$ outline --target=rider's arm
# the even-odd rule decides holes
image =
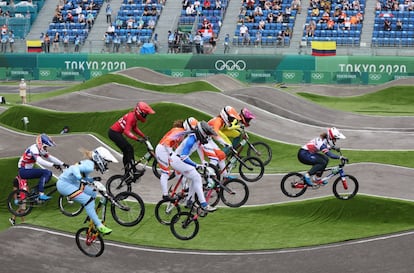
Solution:
[[[49,154],[47,155],[47,159],[53,163],[54,164],[56,164],[61,166],[65,163],[64,162],[60,160],[56,157]]]
[[[127,137],[136,141],[138,140],[138,138],[137,136],[133,134],[131,130],[135,130],[136,129],[141,133],[135,132],[139,135],[143,137],[144,136],[143,133],[136,128],[136,120],[133,112],[130,112],[125,118],[125,127],[123,132]]]
[[[340,159],[340,156],[331,152],[329,148],[328,149],[327,144],[326,146],[325,144],[321,146],[320,150],[329,157],[333,159]]]
[[[50,161],[46,160],[41,156],[39,154],[35,154],[33,155],[35,159],[37,164],[41,165],[41,166],[50,168],[53,167],[54,163]]]

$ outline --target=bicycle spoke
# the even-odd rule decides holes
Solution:
[[[85,227],[78,230],[75,236],[76,243],[79,249],[86,255],[92,257],[97,257],[101,255],[104,251],[104,243],[103,239],[101,235],[95,231],[93,232],[89,231],[89,228]]]
[[[111,204],[111,212],[114,219],[118,224],[125,226],[133,226],[139,223],[143,219],[145,212],[145,208],[144,203],[140,196],[135,193],[131,192],[123,192],[119,194],[113,199],[121,206],[114,205],[116,204]]]

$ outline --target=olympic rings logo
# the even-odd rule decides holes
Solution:
[[[215,63],[215,69],[219,71],[227,70],[230,71],[236,70],[238,71],[242,71],[246,69],[247,65],[245,61],[241,60],[233,61],[235,60],[226,60],[228,61],[221,60],[217,60]]]
[[[238,78],[239,77],[239,73],[237,72],[230,72],[226,74],[233,78]]]
[[[50,75],[50,71],[48,70],[42,70],[38,73],[42,76],[49,76]]]
[[[92,77],[98,77],[102,75],[102,72],[100,71],[92,71],[91,74]]]
[[[319,80],[323,79],[324,78],[324,74],[322,73],[312,73],[311,75],[312,79]]]
[[[369,78],[372,80],[378,81],[379,80],[383,77],[382,76],[381,74],[369,74]]]
[[[184,76],[184,72],[172,72],[171,75],[173,77],[180,78],[178,77],[183,77]]]
[[[286,72],[284,73],[283,74],[283,78],[288,79],[294,79],[296,75],[297,74],[293,72],[291,73]]]

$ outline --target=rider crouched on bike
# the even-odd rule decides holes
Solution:
[[[160,178],[160,182],[162,191],[162,199],[166,201],[174,201],[169,195],[168,188],[168,181],[170,174],[170,157],[171,155],[185,137],[184,133],[188,127],[188,124],[184,125],[184,123],[190,123],[189,119],[184,120],[177,120],[173,122],[173,126],[162,138],[157,145],[155,151],[157,161],[159,166],[161,170]],[[194,118],[190,118],[196,121],[194,122],[196,123],[198,122]]]
[[[314,182],[320,183],[322,174],[329,162],[329,158],[336,159],[346,159],[345,157],[337,155],[329,151],[332,149],[336,149],[335,145],[337,140],[346,138],[336,127],[332,127],[327,129],[327,131],[320,134],[320,136],[313,139],[300,148],[297,155],[300,162],[307,165],[312,165],[312,167],[305,175],[305,182],[310,186],[314,186]],[[328,182],[327,181],[323,181],[324,184]]]
[[[207,203],[204,195],[202,179],[198,170],[205,168],[204,164],[198,164],[191,160],[191,155],[196,149],[202,163],[204,161],[204,157],[202,145],[206,144],[211,136],[215,136],[216,134],[212,128],[204,121],[200,121],[192,132],[187,136],[170,156],[171,162],[170,164],[173,169],[182,174],[188,179],[192,181],[187,198],[187,207],[191,207],[193,201],[192,197],[196,194],[203,210],[210,212],[214,211],[217,209],[211,206]]]
[[[219,131],[223,134],[229,139],[232,140],[232,146],[236,149],[241,140],[241,127],[245,128],[250,126],[250,124],[251,120],[255,119],[255,117],[250,110],[245,107],[243,108],[242,108],[240,112],[240,116],[241,120],[239,122],[236,118],[230,127],[225,126]],[[222,149],[225,151],[226,155],[228,155],[229,151],[228,149]]]
[[[149,138],[138,128],[137,123],[139,121],[145,124],[147,115],[156,113],[147,103],[143,102],[138,102],[134,109],[123,116],[111,126],[108,132],[108,136],[121,150],[123,154],[123,164],[125,168],[125,174],[128,174],[131,169],[134,174],[138,172],[135,165],[135,161],[134,148],[123,135],[135,141],[139,141],[139,138],[132,132],[134,132],[145,140]]]
[[[49,182],[52,176],[52,172],[50,170],[41,168],[34,168],[34,165],[37,164],[43,167],[49,168],[54,167],[57,169],[61,170],[62,166],[67,167],[69,166],[63,162],[59,159],[51,155],[47,150],[48,147],[53,147],[57,145],[48,135],[43,133],[36,137],[36,143],[32,145],[25,150],[23,154],[20,158],[18,162],[18,172],[19,176],[23,179],[28,179],[39,178],[38,186],[39,198],[41,200],[49,200],[51,197],[44,194],[44,188],[45,184]]]
[[[203,145],[204,149],[204,152],[209,159],[212,164],[219,167],[223,177],[226,178],[228,177],[228,173],[225,169],[226,161],[225,163],[226,153],[222,150],[228,149],[228,147],[232,145],[229,139],[222,131],[225,127],[227,131],[228,130],[234,130],[240,128],[237,123],[241,120],[241,118],[237,111],[231,106],[226,106],[221,110],[219,115],[209,120],[208,124],[212,127],[216,134],[214,137],[209,139],[207,144]],[[214,141],[216,141],[223,146],[223,149],[220,149]]]
[[[86,159],[82,160],[76,164],[72,165],[60,175],[56,185],[59,193],[83,205],[87,214],[94,223],[101,234],[108,234],[112,232],[111,229],[103,225],[95,210],[95,206],[96,190],[88,183],[93,183],[95,179],[89,176],[94,170],[99,171],[102,175],[108,168],[108,163],[111,162],[117,163],[118,161],[105,147],[99,147],[92,151],[82,150]]]

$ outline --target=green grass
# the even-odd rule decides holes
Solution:
[[[408,116],[414,115],[414,88],[410,86],[395,86],[397,87],[392,87],[376,92],[358,96],[337,98],[339,97],[330,97],[307,93],[296,93],[299,95],[307,99],[323,106],[331,109],[364,114],[373,115],[395,116],[410,115]]]
[[[207,91],[220,92],[220,90],[204,81],[196,81],[182,84],[170,85],[157,85],[145,83],[138,81],[120,74],[108,74],[94,78],[83,83],[71,85],[66,88],[59,88],[58,90],[49,92],[30,94],[30,101],[32,102],[77,91],[79,91],[111,83],[115,83],[143,89],[168,93],[184,94],[199,91]],[[0,94],[2,96],[6,97],[7,101],[12,104],[19,104],[21,100],[17,91],[16,94]]]
[[[36,133],[44,132],[52,135],[58,134],[64,125],[70,125],[71,132],[92,133],[114,149],[119,150],[107,136],[107,130],[113,122],[125,113],[127,109],[114,111],[90,113],[68,113],[51,111],[24,106],[14,106],[0,115],[0,123],[10,128],[22,131],[24,129],[21,120],[23,116],[28,116],[30,121],[27,132]],[[140,125],[140,129],[149,135],[154,146],[170,128],[173,121],[184,117],[193,116],[200,120],[209,120],[210,116],[187,107],[171,103],[158,103],[152,105],[157,114],[157,118],[148,117],[148,122]],[[271,146],[273,153],[273,159],[270,164],[266,167],[266,173],[275,173],[286,172],[296,170],[305,170],[307,167],[297,161],[296,154],[299,146],[286,144],[268,140],[250,133],[251,141],[263,141],[267,143]],[[414,158],[414,151],[367,151],[345,150],[343,152],[351,161],[351,163],[362,162],[373,162],[410,167],[414,167],[414,161],[410,159]],[[139,143],[131,142],[135,149],[137,155],[142,155],[145,151],[145,147]],[[331,164],[335,164],[337,161],[331,159]]]

